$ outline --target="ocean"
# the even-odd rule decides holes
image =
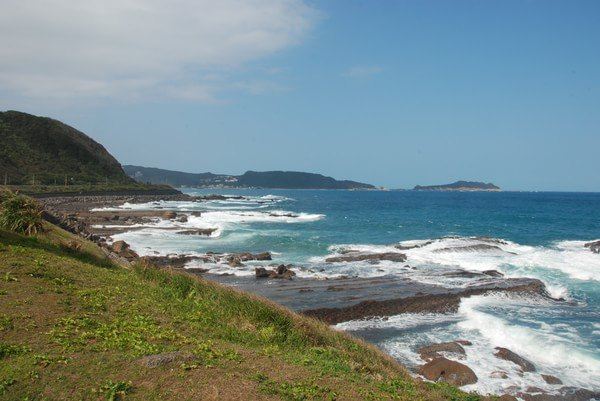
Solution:
[[[335,280],[341,278],[399,277],[411,283],[422,283],[454,288],[469,287],[474,279],[445,273],[461,269],[476,272],[496,270],[508,277],[528,277],[540,279],[556,302],[545,298],[504,293],[494,293],[463,298],[457,313],[413,313],[343,322],[335,326],[373,343],[410,368],[423,364],[416,350],[422,345],[459,339],[471,341],[461,361],[473,369],[479,380],[463,389],[496,394],[509,393],[532,386],[554,393],[560,386],[546,383],[539,373],[557,376],[567,385],[600,390],[600,254],[593,253],[583,244],[600,238],[600,193],[357,191],[310,190],[259,190],[183,189],[190,195],[224,194],[239,197],[201,202],[160,202],[122,205],[127,209],[176,209],[188,215],[187,222],[156,219],[132,231],[116,235],[113,239],[124,239],[141,255],[200,254],[208,252],[272,252],[275,263],[292,263],[299,280]],[[376,264],[370,262],[326,263],[325,258],[351,250],[370,252],[398,252],[397,244],[416,247],[401,251],[407,255],[407,262],[382,261]],[[212,273],[254,282],[254,267],[262,262],[252,262],[236,268],[223,264],[202,265]],[[535,363],[537,372],[520,372],[515,364],[495,357],[493,347],[506,347]],[[177,234],[177,228],[217,228],[210,237]],[[482,236],[494,246],[478,248]],[[200,216],[191,215],[191,211],[201,211]]]

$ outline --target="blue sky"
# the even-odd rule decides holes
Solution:
[[[107,0],[104,10],[72,10],[67,1],[54,18],[42,16],[34,6],[26,10],[17,0],[7,0],[9,12],[0,18],[0,42],[10,40],[12,48],[0,50],[0,59],[12,60],[0,68],[0,107],[51,116],[79,128],[106,146],[123,163],[199,172],[241,173],[247,170],[289,170],[308,171],[396,188],[466,179],[491,181],[506,189],[600,191],[600,2],[539,0],[519,1],[331,1],[317,2],[254,0],[248,9],[232,0],[215,7],[209,2],[180,0],[182,13],[143,9],[149,17],[139,18],[138,1],[130,0],[127,9]],[[37,22],[32,33],[20,28],[25,20]],[[203,16],[196,20],[187,17],[196,13]],[[109,14],[111,24],[102,21]]]

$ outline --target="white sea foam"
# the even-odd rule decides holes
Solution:
[[[585,343],[571,328],[547,324],[534,327],[530,324],[512,324],[506,320],[485,311],[497,305],[507,306],[507,296],[477,296],[463,299],[458,312],[465,317],[457,326],[466,332],[474,332],[480,335],[484,341],[486,347],[505,347],[530,360],[538,367],[538,371],[555,375],[559,377],[568,385],[579,386],[589,388],[600,388],[600,359],[581,348]],[[486,360],[480,355],[476,355],[470,363],[485,369]],[[548,386],[538,380],[536,375],[528,375],[526,384]],[[476,387],[482,389],[481,383]],[[497,360],[493,360],[493,364],[497,364]]]
[[[547,384],[539,374],[550,374],[561,378],[566,385],[595,389],[600,388],[600,359],[586,350],[586,341],[579,336],[577,330],[565,324],[550,324],[538,322],[528,311],[545,309],[552,310],[553,305],[543,300],[516,297],[505,294],[496,294],[462,299],[458,314],[405,314],[383,318],[379,317],[340,323],[333,327],[337,329],[351,331],[382,331],[397,330],[393,336],[378,344],[387,352],[409,366],[418,366],[424,363],[417,352],[422,345],[462,339],[471,341],[472,345],[464,346],[466,356],[446,355],[450,359],[458,360],[471,368],[479,378],[475,385],[464,386],[465,391],[475,390],[482,394],[493,394],[514,393],[516,389],[523,390],[531,386],[539,387],[550,393],[555,393],[560,386]],[[496,357],[494,347],[506,347],[536,364],[537,372],[521,372],[516,364]],[[490,312],[500,307],[505,311],[502,316],[516,316],[519,321],[514,323]],[[505,379],[492,374],[500,370],[509,376]],[[595,324],[599,330],[600,324]]]
[[[547,247],[523,245],[504,240],[487,241],[469,237],[453,237],[430,240],[405,241],[399,244],[405,247],[416,246],[415,248],[400,250],[391,245],[351,244],[336,245],[330,247],[331,254],[324,257],[315,257],[310,260],[314,263],[324,262],[326,257],[338,255],[343,251],[352,250],[366,253],[401,252],[407,255],[407,264],[416,267],[415,278],[424,269],[444,268],[449,269],[461,269],[475,271],[497,270],[509,277],[535,277],[544,281],[551,295],[557,298],[568,298],[568,290],[563,284],[564,279],[561,274],[573,279],[588,281],[600,281],[600,257],[584,246],[585,241],[562,241]],[[373,266],[364,261],[348,263],[347,273],[368,277],[377,275]],[[389,274],[404,274],[404,263],[376,265]],[[481,243],[494,246],[486,248],[476,248]],[[461,285],[461,278],[452,278],[456,285]],[[426,283],[430,275],[424,275],[423,279]]]

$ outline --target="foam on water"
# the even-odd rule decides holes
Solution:
[[[486,347],[506,347],[533,362],[541,373],[553,374],[561,378],[565,384],[584,387],[600,388],[600,359],[583,348],[585,341],[578,336],[576,331],[567,326],[542,324],[533,320],[534,324],[521,322],[511,322],[495,314],[489,313],[488,310],[501,306],[507,308],[507,303],[514,302],[513,309],[521,306],[518,302],[510,299],[505,296],[497,295],[493,296],[479,296],[463,299],[460,306],[459,313],[465,317],[457,326],[466,332],[474,332],[481,336]],[[474,366],[480,365],[485,362],[478,354],[471,362]],[[531,385],[535,382],[533,377],[529,377],[525,384]]]
[[[419,347],[430,344],[461,339],[471,341],[472,345],[464,346],[466,354],[463,358],[449,354],[445,356],[465,364],[473,370],[479,379],[476,384],[463,387],[468,391],[475,390],[483,394],[500,394],[514,392],[515,388],[522,390],[531,386],[539,387],[550,393],[555,393],[562,386],[546,384],[540,374],[550,374],[561,378],[566,385],[600,389],[600,359],[585,350],[586,343],[575,330],[567,325],[540,323],[521,309],[528,309],[534,303],[537,308],[553,308],[551,304],[543,300],[512,297],[500,294],[466,298],[462,300],[458,314],[406,314],[382,318],[373,318],[340,323],[334,328],[358,333],[369,332],[372,337],[378,337],[372,333],[392,331],[392,334],[378,344],[387,352],[409,366],[416,367],[424,363],[417,351]],[[537,372],[521,372],[516,364],[494,357],[494,347],[506,347],[536,364]],[[521,321],[509,321],[491,312],[500,306],[507,316],[520,316]],[[504,372],[509,378],[502,378],[493,372]]]

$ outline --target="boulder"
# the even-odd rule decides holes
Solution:
[[[243,267],[244,265],[240,259],[239,257],[232,257],[228,258],[228,265],[232,267]]]
[[[499,358],[512,362],[519,366],[523,372],[535,372],[536,370],[535,366],[529,361],[510,350],[506,348],[500,347],[496,347],[497,352],[493,354]]]
[[[548,384],[550,384],[555,385],[555,384],[559,385],[563,384],[561,380],[555,376],[543,374],[541,376],[544,381]]]
[[[256,260],[262,261],[267,260],[272,260],[272,256],[270,252],[260,252],[262,253],[254,254],[253,256],[255,261]]]
[[[447,342],[443,343],[432,344],[427,346],[421,347],[418,351],[420,355],[423,360],[428,361],[438,358],[442,357],[442,352],[452,354],[459,357],[463,357],[465,355],[465,351],[463,347],[457,342]]]
[[[493,277],[503,277],[504,275],[496,270],[486,270],[482,272],[484,274]]]
[[[255,277],[258,278],[269,278],[270,274],[270,272],[266,269],[262,267],[258,267],[256,268],[255,269]]]
[[[186,215],[182,215],[177,218],[178,223],[179,222],[184,223],[188,222],[188,217]]]
[[[120,241],[115,241],[112,245],[112,249],[115,253],[119,254],[124,251],[128,249],[129,249],[129,244],[122,240],[118,240]]]
[[[177,213],[173,211],[165,211],[162,215],[163,218],[166,219],[175,219],[177,217]]]
[[[292,279],[293,276],[295,276],[295,272],[294,272],[289,268],[293,265],[286,265],[280,264],[275,270],[275,275],[270,274],[272,278],[277,278]]]
[[[269,270],[265,268],[261,267],[255,268],[255,277],[258,278],[286,279],[291,280],[295,276],[295,272],[290,269],[292,265],[282,265],[277,266],[275,270]]]
[[[431,360],[419,369],[420,374],[429,380],[434,381],[443,381],[456,386],[461,386],[476,383],[478,379],[474,372],[468,367],[469,366],[442,357]]]
[[[589,248],[592,252],[596,253],[600,253],[600,240],[596,241],[595,241],[584,244],[585,247]]]

